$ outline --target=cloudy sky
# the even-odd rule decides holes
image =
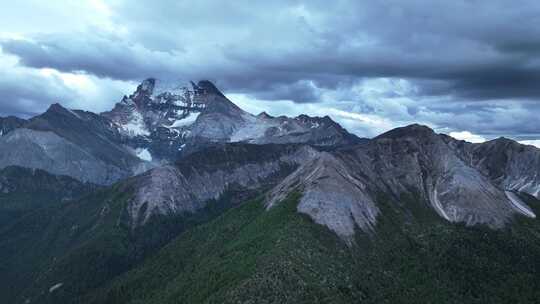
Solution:
[[[532,143],[540,137],[540,3],[536,0],[471,0],[441,1],[425,0],[337,1],[142,1],[104,0],[52,1],[29,0],[13,1],[0,0],[0,111],[0,115],[32,116],[45,110],[51,102],[60,102],[66,106],[99,112],[108,109],[124,95],[131,93],[138,82],[147,77],[155,77],[165,83],[180,83],[189,80],[210,79],[240,106],[254,113],[265,110],[271,114],[296,115],[302,113],[313,115],[329,115],[357,135],[370,137],[394,127],[416,122],[429,125],[439,131],[472,141],[479,141],[504,136]]]

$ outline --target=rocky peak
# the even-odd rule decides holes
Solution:
[[[418,124],[412,124],[404,127],[400,127],[393,129],[378,136],[374,139],[380,139],[384,138],[391,139],[396,139],[408,137],[419,138],[417,139],[424,138],[430,138],[437,137],[437,134],[432,129],[427,126]]]
[[[198,103],[204,104],[206,109],[205,112],[211,112],[218,113],[226,115],[230,117],[236,117],[238,120],[245,112],[241,109],[224,95],[211,81],[207,80],[201,80],[196,85],[193,81],[191,84],[193,88],[194,95],[193,100]]]
[[[476,144],[472,144],[468,149],[464,151],[464,158],[472,166],[476,167],[487,177],[502,188],[506,190],[525,192],[540,199],[540,174],[538,173],[540,166],[540,149],[533,146],[522,145],[515,141],[507,138],[502,137],[487,142]]]
[[[327,115],[323,117],[314,116],[314,117],[309,116],[305,114],[302,114],[294,118],[297,121],[311,128],[315,128],[323,126],[323,127],[332,126],[336,127],[340,129],[341,129],[341,126],[333,120]]]
[[[136,150],[147,151],[156,159],[174,160],[181,154],[186,154],[213,143],[236,142],[247,142],[260,144],[271,143],[309,143],[317,145],[330,145],[354,141],[356,138],[328,117],[310,117],[304,114],[292,119],[284,116],[275,118],[265,113],[256,116],[244,111],[230,100],[210,81],[191,82],[191,88],[183,86],[177,88],[167,89],[161,84],[150,78],[141,83],[134,93],[117,104],[113,110],[102,114],[111,120],[126,139],[126,144]]]
[[[303,164],[294,172],[268,193],[266,202],[267,208],[271,208],[293,193],[298,191],[303,194],[297,207],[297,211],[308,215],[317,223],[326,226],[350,244],[357,227],[367,232],[371,231],[376,222],[376,217],[380,212],[367,188],[366,184],[356,176],[355,172],[350,169],[355,166],[327,152],[317,152],[303,158]]]
[[[12,131],[23,126],[26,122],[26,120],[13,116],[10,116],[6,117],[0,117],[0,136],[6,135],[7,133]]]
[[[214,84],[207,80],[200,81],[196,84],[191,82],[191,89],[186,86],[168,87],[162,83],[158,84],[156,79],[152,78],[148,78],[138,85],[136,91],[132,94],[128,96],[124,96],[121,102],[116,105],[117,109],[103,114],[110,116],[111,112],[115,112],[138,111],[145,119],[149,118],[150,124],[153,124],[153,120],[165,117],[170,121],[187,116],[188,112],[202,112],[205,108],[211,108],[207,111],[219,111],[226,112],[231,110],[236,112],[239,108],[229,100],[216,88]],[[164,124],[168,126],[172,124],[165,121],[160,121],[160,124]],[[179,116],[175,114],[182,112]],[[151,117],[147,117],[149,113]]]
[[[517,147],[521,146],[519,143],[511,139],[504,137],[500,137],[486,142],[488,145],[503,147]]]
[[[193,87],[194,90],[198,93],[204,95],[217,95],[225,98],[224,94],[220,92],[217,88],[211,81],[207,80],[201,80],[196,84],[192,82],[191,83]]]
[[[141,84],[138,85],[136,91],[128,97],[124,96],[122,103],[129,106],[134,106],[140,109],[144,109],[148,107],[152,101],[152,97],[156,83],[156,80],[153,78],[149,78],[144,80]]]
[[[205,207],[211,199],[216,199],[232,189],[236,191],[242,189],[244,199],[252,190],[268,187],[275,184],[287,175],[300,163],[314,153],[311,148],[298,145],[270,145],[264,146],[239,143],[210,147],[203,151],[198,151],[179,161],[174,165],[160,167],[152,170],[131,180],[137,192],[129,203],[128,211],[133,225],[142,225],[153,215],[160,214],[164,215],[171,214],[192,213]],[[230,193],[233,199],[235,194]],[[258,194],[256,190],[253,194]]]
[[[268,113],[264,111],[260,113],[256,116],[259,118],[266,119],[273,119],[274,117],[268,114]]]
[[[149,79],[145,79],[140,85],[138,85],[135,95],[143,95],[150,96],[152,95],[156,84],[156,80],[153,78],[147,78]]]
[[[63,107],[60,103],[54,103],[49,106],[45,113],[63,113],[67,111],[67,109]]]
[[[52,119],[56,117],[67,117],[71,118],[80,119],[81,117],[78,112],[83,112],[79,110],[73,110],[66,108],[59,103],[55,103],[50,105],[46,112],[32,119],[31,120],[31,121],[36,120],[35,118],[43,118],[47,120]]]

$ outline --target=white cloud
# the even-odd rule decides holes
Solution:
[[[474,134],[468,131],[461,131],[459,132],[450,132],[449,135],[454,138],[460,140],[464,140],[473,143],[480,143],[486,141],[486,139],[480,135]]]
[[[67,106],[99,112],[108,109],[125,94],[133,92],[135,79],[154,77],[165,81],[211,79],[243,108],[254,113],[266,111],[273,115],[328,115],[355,134],[370,137],[394,127],[415,123],[427,125],[438,131],[470,130],[453,134],[468,141],[480,141],[497,136],[535,136],[539,128],[531,123],[539,114],[536,104],[509,99],[497,89],[498,96],[471,101],[487,81],[469,81],[470,71],[480,80],[500,60],[511,63],[511,72],[522,59],[520,66],[527,66],[527,56],[513,51],[505,55],[499,42],[515,42],[515,31],[525,41],[538,35],[535,27],[509,21],[522,15],[522,6],[504,7],[498,4],[456,4],[452,2],[437,5],[438,9],[414,1],[406,4],[395,1],[367,5],[349,1],[339,2],[329,11],[322,1],[295,2],[275,1],[258,5],[249,1],[229,2],[210,1],[186,2],[166,0],[150,5],[123,0],[40,1],[28,0],[7,4],[0,13],[0,43],[5,53],[17,54],[21,60],[13,66],[6,66],[0,52],[0,64],[7,79],[0,81],[3,98],[21,106],[0,104],[0,114],[16,113],[19,108],[38,113],[51,102],[61,102]],[[469,12],[472,6],[483,17],[481,22],[472,14],[449,14],[450,18],[424,18],[427,12],[435,14],[446,11]],[[485,24],[498,25],[502,20],[508,24],[500,35],[488,35]],[[440,48],[441,41],[453,41],[448,48]],[[382,25],[377,22],[384,16],[388,22]],[[521,77],[505,77],[503,83]],[[527,92],[519,84],[515,92]],[[28,90],[24,79],[35,88]],[[403,29],[416,35],[403,35]],[[503,98],[498,105],[493,98]],[[489,17],[498,11],[497,18]],[[214,14],[218,10],[227,14]]]
[[[40,69],[33,69],[18,65],[18,61],[14,56],[6,55],[0,52],[0,64],[5,76],[0,77],[0,116],[9,115],[16,115],[27,117],[41,113],[47,109],[51,103],[60,103],[68,108],[88,110],[95,112],[100,112],[108,110],[126,94],[130,94],[137,87],[134,83],[108,79],[82,73],[67,73],[48,68]]]
[[[38,71],[47,78],[56,78],[61,80],[65,86],[74,92],[77,97],[71,100],[59,100],[59,102],[72,108],[81,109],[97,112],[103,112],[111,109],[115,103],[119,101],[123,95],[128,95],[134,90],[136,85],[134,83],[97,77],[92,75],[77,73],[72,73],[60,72],[53,69],[45,68]]]
[[[362,137],[373,137],[400,125],[385,118],[385,117],[374,114],[369,114],[343,110],[339,107],[339,103],[324,102],[320,103],[311,103],[299,104],[289,100],[283,100],[273,101],[257,99],[245,94],[227,94],[227,97],[241,108],[255,115],[264,111],[271,115],[276,116],[284,115],[289,116],[296,116],[302,114],[306,114],[312,116],[325,116],[327,115],[344,127],[350,132]]]
[[[535,147],[540,148],[540,140],[522,140],[524,141],[519,141],[519,143],[527,145],[537,146]]]

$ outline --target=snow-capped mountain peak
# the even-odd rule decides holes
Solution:
[[[156,83],[156,80],[153,78],[147,78],[149,79],[145,79],[139,86],[137,90],[137,91],[150,95],[152,94]]]
[[[282,143],[299,142],[326,145],[353,141],[357,139],[327,117],[320,118],[302,115],[292,119],[284,116],[273,117],[265,113],[256,116],[244,111],[225,96],[211,81],[203,80],[196,83],[190,82],[190,88],[186,85],[179,85],[175,87],[168,87],[152,78],[143,81],[133,94],[124,97],[110,112],[101,114],[110,119],[120,133],[124,135],[126,144],[134,149],[146,149],[153,159],[171,160],[176,158],[179,153],[189,153],[209,144],[219,142],[235,142],[242,141],[254,143]]]

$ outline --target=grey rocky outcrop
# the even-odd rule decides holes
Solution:
[[[133,172],[107,163],[93,155],[81,147],[50,131],[39,131],[23,128],[19,128],[0,138],[0,168],[11,166],[19,166],[29,168],[35,168],[44,170],[54,174],[71,176],[81,181],[90,182],[98,184],[110,184],[120,179],[131,175]]]
[[[7,116],[9,117],[0,117],[0,136],[1,136],[5,135],[14,130],[23,126],[26,122],[26,120],[17,117],[11,116]]]
[[[317,223],[326,226],[341,237],[348,240],[354,235],[356,228],[368,231],[372,229],[376,222],[376,217],[379,212],[374,200],[367,190],[367,185],[351,172],[348,165],[342,160],[326,152],[320,152],[308,159],[293,173],[286,178],[268,194],[267,208],[273,207],[295,191],[301,192],[302,196],[297,207],[298,212],[309,215]]]
[[[128,207],[131,220],[134,225],[144,224],[153,215],[166,215],[188,213],[193,213],[202,208],[212,199],[217,200],[231,187],[238,187],[245,190],[254,190],[265,187],[278,181],[274,177],[289,173],[291,169],[317,153],[312,148],[304,146],[288,147],[273,146],[261,147],[240,144],[232,147],[218,148],[199,155],[195,154],[189,159],[184,160],[175,166],[165,166],[151,170],[143,175],[137,177],[133,183],[136,192]],[[220,153],[216,159],[212,158],[212,153]],[[205,153],[210,153],[209,157]]]
[[[315,222],[326,226],[347,241],[351,241],[357,229],[368,232],[373,230],[382,211],[378,206],[378,194],[383,193],[399,208],[403,207],[401,199],[404,193],[415,197],[443,219],[452,222],[462,222],[468,225],[485,224],[493,228],[502,228],[517,214],[535,218],[530,208],[514,194],[463,158],[464,150],[456,148],[444,137],[423,126],[414,125],[396,129],[368,141],[356,145],[324,152],[307,146],[271,145],[241,145],[223,150],[202,151],[186,162],[153,170],[141,177],[136,196],[130,204],[130,212],[135,223],[143,223],[153,214],[176,214],[184,212],[194,212],[204,207],[211,199],[219,199],[230,185],[235,184],[247,189],[258,189],[268,177],[280,171],[284,164],[293,165],[296,169],[278,181],[266,195],[267,208],[275,206],[291,193],[300,192],[302,196],[296,210],[311,217]],[[262,154],[262,151],[270,151],[279,147],[279,153]],[[258,150],[244,148],[259,146]],[[205,155],[222,155],[216,158]],[[290,147],[282,152],[283,147]]]
[[[379,136],[366,146],[367,154],[373,156],[376,165],[374,173],[380,175],[385,187],[397,197],[404,192],[417,192],[435,209],[440,216],[452,222],[464,222],[470,225],[477,224],[487,224],[493,227],[500,227],[504,225],[516,210],[512,206],[504,194],[504,190],[496,186],[476,169],[463,161],[447,143],[437,134],[427,127],[418,125],[414,125],[396,129]]]
[[[69,110],[58,104],[53,104],[46,112],[29,120],[22,126],[13,130],[0,138],[0,168],[15,166],[42,169],[54,174],[67,175],[75,178],[81,181],[104,185],[111,184],[121,179],[144,171],[148,166],[145,162],[134,156],[132,152],[119,142],[119,133],[111,126],[109,121],[98,115],[89,112]]]
[[[540,149],[533,146],[522,145],[512,140],[502,138],[475,145],[472,150],[472,158],[473,165],[490,178],[496,184],[505,189],[515,191],[524,192],[534,196],[540,199]]]
[[[377,194],[384,193],[400,209],[404,203],[401,198],[406,194],[417,199],[446,220],[452,222],[462,222],[468,225],[485,224],[493,228],[501,228],[518,214],[530,217],[536,217],[532,210],[512,192],[507,191],[505,185],[491,178],[476,167],[474,162],[466,162],[462,156],[468,153],[452,145],[444,136],[440,136],[425,126],[413,125],[395,129],[361,144],[332,152],[319,152],[316,157],[302,165],[269,193],[267,201],[269,208],[277,204],[293,191],[300,191],[303,195],[298,206],[298,211],[307,214],[316,222],[324,225],[349,242],[357,227],[368,232],[381,214],[376,198]],[[515,171],[504,169],[506,179]],[[539,167],[530,170],[540,172]]]
[[[477,144],[457,140],[420,125],[397,128],[372,139],[358,139],[328,117],[313,117],[302,115],[292,118],[283,116],[274,117],[265,113],[253,115],[244,111],[232,102],[209,81],[203,80],[185,87],[163,90],[155,79],[147,79],[141,83],[133,94],[124,97],[111,111],[100,114],[67,109],[55,103],[44,113],[30,119],[0,118],[0,169],[12,165],[44,170],[97,184],[108,185],[127,177],[143,173],[125,182],[132,185],[135,192],[128,205],[128,212],[134,225],[144,224],[153,215],[192,213],[205,207],[210,200],[218,199],[232,187],[249,191],[268,191],[267,204],[269,209],[294,192],[302,192],[297,210],[350,241],[356,229],[372,231],[382,213],[378,200],[381,193],[397,207],[403,207],[402,195],[413,197],[444,219],[469,225],[484,224],[494,228],[504,227],[517,213],[531,218],[537,215],[516,195],[521,192],[540,198],[540,149],[503,138]],[[145,173],[147,169],[163,165]]]

